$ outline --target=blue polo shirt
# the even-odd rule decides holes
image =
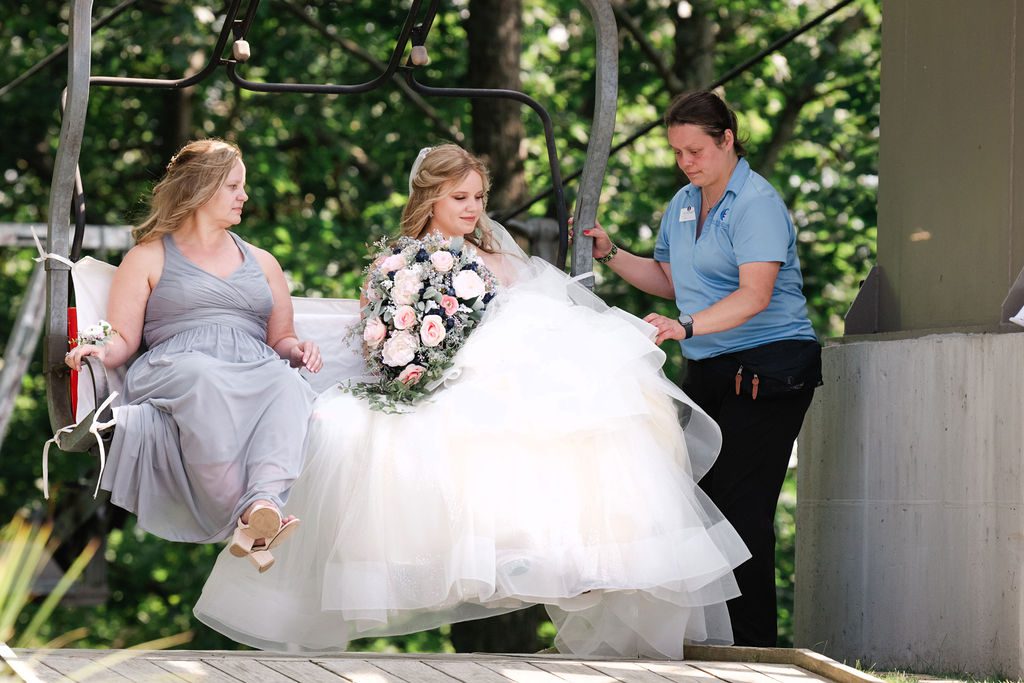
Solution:
[[[806,313],[806,301],[802,291],[802,277],[796,249],[796,232],[784,202],[768,181],[750,169],[748,162],[741,158],[733,172],[725,192],[706,218],[699,240],[696,236],[697,220],[702,208],[700,188],[690,184],[682,188],[671,201],[663,217],[654,252],[654,260],[670,264],[678,309],[694,315],[739,289],[739,265],[752,262],[781,262],[781,266],[768,307],[740,326],[714,334],[698,335],[680,343],[686,358],[698,360],[786,339],[817,339]]]

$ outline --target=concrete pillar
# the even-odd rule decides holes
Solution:
[[[799,446],[795,642],[851,664],[857,661],[880,668],[928,672],[963,672],[1014,679],[1024,676],[1022,573],[1024,569],[1024,490],[1021,477],[1024,458],[1024,334],[945,334],[912,339],[848,343],[830,347],[824,355],[824,380],[807,418]]]
[[[1024,262],[1024,0],[884,0],[878,264],[868,295],[853,306],[863,333],[829,343],[823,355],[825,385],[819,389],[801,434],[798,486],[795,642],[841,660],[888,669],[1024,678],[1024,595],[1021,590],[1024,553],[1024,334],[1007,320],[1010,297]]]

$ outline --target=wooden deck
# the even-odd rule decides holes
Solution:
[[[462,654],[456,655],[348,653],[329,657],[246,651],[18,650],[0,649],[9,669],[0,679],[29,681],[154,682],[210,681],[220,683],[665,683],[826,683],[882,683],[878,679],[807,650],[772,648],[727,648],[690,646],[685,662],[609,659],[580,659],[564,655],[506,655]]]

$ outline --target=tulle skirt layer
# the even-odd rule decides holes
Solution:
[[[339,387],[320,395],[311,418],[306,469],[293,487],[286,511],[303,519],[301,531],[274,553],[278,563],[265,575],[223,552],[195,610],[201,620],[237,640],[260,648],[323,651],[344,648],[351,638],[412,632],[452,622],[489,616],[537,603],[545,604],[559,629],[558,647],[574,653],[681,658],[684,641],[732,642],[724,601],[739,594],[731,570],[750,555],[736,533],[694,483],[713,462],[720,440],[718,428],[659,371],[665,357],[649,340],[645,323],[604,305],[557,274],[541,274],[493,301],[486,318],[461,351],[444,388],[410,414],[377,413]]]

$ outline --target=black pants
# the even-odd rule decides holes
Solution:
[[[779,397],[751,399],[748,395],[736,396],[734,383],[720,373],[711,372],[706,361],[688,361],[683,390],[720,426],[723,436],[722,450],[714,465],[699,484],[738,532],[752,554],[752,558],[736,569],[735,574],[742,596],[727,602],[736,645],[776,646],[778,636],[775,575],[775,512],[794,443],[813,395],[813,387]]]

